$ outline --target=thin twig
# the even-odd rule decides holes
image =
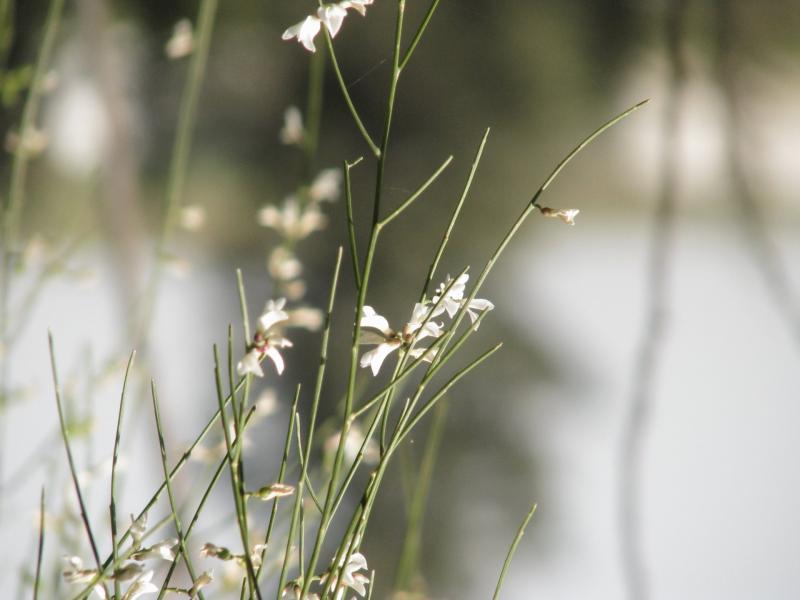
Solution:
[[[493,600],[497,600],[508,568],[519,544],[524,534],[528,524],[536,511],[537,505],[534,504],[520,526],[516,535],[510,547],[500,573],[493,597]]]

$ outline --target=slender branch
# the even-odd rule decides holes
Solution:
[[[403,57],[400,62],[399,67],[401,71],[405,68],[416,48],[430,22],[439,4],[440,0],[433,0],[428,10]]]
[[[353,272],[357,289],[361,288],[361,276],[358,255],[352,201],[352,191],[350,170],[362,161],[364,157],[360,157],[352,163],[344,162],[344,188],[346,204],[346,212],[348,236],[349,241]]]
[[[177,511],[176,504],[170,480],[170,474],[167,465],[167,458],[165,444],[161,422],[155,383],[151,380],[151,392],[154,415],[159,444],[162,467],[169,503],[172,518],[178,539],[179,543],[180,552],[183,556],[190,577],[193,582],[197,579],[191,558],[186,546],[186,542],[179,515]],[[203,597],[202,592],[197,593],[202,600]]]
[[[348,91],[347,86],[343,78],[336,54],[329,34],[326,27],[322,27],[323,32],[333,68],[343,97],[357,128],[373,154],[377,157],[381,157],[381,150],[375,143],[363,123]]]
[[[126,367],[120,399],[112,458],[112,463],[110,481],[110,504],[109,508],[112,550],[112,558],[115,563],[118,558],[116,498],[116,471],[119,455],[119,448],[121,437],[121,431],[124,413],[126,394],[129,374],[137,352],[133,351],[130,356]],[[115,579],[114,582],[114,591],[116,599],[120,597],[120,583]]]
[[[99,572],[103,570],[100,560],[96,542],[93,532],[78,478],[77,471],[69,441],[68,432],[63,410],[61,398],[61,390],[58,378],[55,356],[54,343],[52,333],[48,332],[49,349],[53,383],[55,391],[55,397],[62,439],[64,444],[74,489],[76,494],[80,510],[81,519]]]
[[[453,160],[452,155],[447,158],[431,176],[413,193],[399,206],[387,216],[381,220],[381,226],[385,227],[402,213],[430,187]]]
[[[493,600],[497,600],[509,566],[519,544],[524,534],[528,524],[534,515],[537,508],[537,504],[533,504],[529,512],[523,521],[510,547],[500,573],[493,597]]]
[[[446,248],[455,225],[470,189],[482,157],[485,146],[491,129],[487,128],[485,133],[477,150],[466,182],[461,195],[452,215],[436,253],[435,257],[429,268],[424,286],[420,295],[421,300],[423,300],[435,274],[437,268]]]
[[[43,552],[45,536],[45,489],[43,485],[41,492],[40,498],[39,531],[36,566],[33,590],[33,600],[38,600],[38,595],[41,576],[41,571],[43,559]]]

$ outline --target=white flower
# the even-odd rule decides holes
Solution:
[[[339,6],[346,9],[353,9],[360,13],[362,17],[366,15],[366,6],[373,4],[373,0],[343,0],[345,1],[339,2]]]
[[[295,38],[309,51],[315,52],[314,39],[321,29],[323,23],[333,38],[338,34],[348,9],[357,10],[363,17],[366,13],[366,6],[371,5],[374,0],[345,0],[335,4],[327,4],[318,8],[316,16],[311,15],[306,17],[303,21],[286,29],[282,35],[282,40],[289,40]]]
[[[362,368],[370,367],[375,376],[378,372],[382,364],[388,355],[404,346],[409,346],[418,340],[428,337],[439,337],[443,333],[442,324],[436,323],[428,319],[430,310],[426,305],[417,303],[414,308],[411,319],[400,332],[394,331],[384,317],[377,314],[371,306],[364,306],[361,318],[361,325],[364,329],[361,334],[360,343],[377,346],[363,355],[359,361]],[[414,358],[420,357],[429,351],[425,348],[415,348],[409,353]],[[436,353],[432,351],[426,355],[426,360],[431,360]],[[427,318],[427,323],[423,324]]]
[[[366,574],[358,573],[358,571],[368,569],[366,558],[360,553],[355,553],[350,558],[342,571],[341,580],[337,587],[348,587],[363,597],[366,593],[366,589],[365,585],[369,583],[369,579]]]
[[[292,343],[273,330],[276,325],[289,319],[289,315],[283,310],[286,301],[284,297],[276,301],[270,300],[266,305],[263,313],[257,321],[257,330],[252,347],[245,356],[237,365],[237,371],[240,376],[251,374],[262,377],[263,373],[260,362],[264,355],[269,357],[273,362],[279,375],[284,371],[284,361],[277,348],[291,347]]]
[[[142,539],[145,535],[148,516],[148,512],[143,512],[137,520],[131,513],[131,525],[129,529],[129,532],[133,540],[132,544],[134,548],[138,548],[141,544]]]
[[[194,598],[199,592],[202,588],[208,585],[213,582],[213,573],[210,571],[206,571],[199,576],[193,583],[193,586],[188,590],[188,594],[190,598]]]
[[[315,52],[314,39],[319,32],[321,27],[321,22],[319,18],[312,16],[308,16],[305,20],[286,29],[282,35],[282,40],[289,40],[295,37],[309,52]]]
[[[268,259],[267,267],[270,274],[276,281],[288,281],[297,278],[302,272],[303,268],[302,264],[296,257],[291,250],[283,246],[277,246],[271,253]]]
[[[180,226],[189,231],[197,231],[202,228],[206,221],[206,211],[202,206],[196,205],[188,205],[181,208],[180,215]]]
[[[191,21],[187,19],[182,19],[175,24],[172,35],[165,46],[165,52],[168,58],[175,60],[182,58],[188,55],[193,51],[194,45],[193,29]]]
[[[286,145],[301,145],[304,138],[304,130],[302,113],[298,107],[292,105],[286,108],[284,112],[284,124],[279,134],[279,138],[282,143]]]
[[[542,215],[546,217],[559,219],[566,224],[575,226],[574,218],[581,212],[577,209],[553,209],[549,207],[542,207],[537,205]]]
[[[145,548],[131,555],[134,560],[142,561],[159,558],[168,561],[174,561],[179,543],[178,539],[172,538],[157,543],[147,548]]]
[[[340,194],[343,176],[341,170],[337,168],[329,168],[323,170],[316,176],[309,189],[309,196],[312,202],[333,201],[337,200]]]
[[[310,331],[317,331],[322,328],[325,321],[325,314],[320,310],[315,308],[302,306],[289,311],[289,319],[287,326],[291,327],[308,329]]]
[[[237,372],[240,376],[253,375],[260,377],[264,376],[263,370],[260,364],[262,353],[259,349],[254,348],[246,354],[242,360],[237,363]]]
[[[83,563],[81,558],[77,556],[65,556],[63,560],[70,566],[61,573],[67,583],[87,583],[91,581],[97,576],[97,569],[83,569]]]
[[[283,205],[280,209],[273,205],[267,205],[260,209],[257,215],[258,222],[263,226],[274,229],[284,237],[290,240],[301,240],[313,232],[324,228],[328,219],[323,215],[314,202],[302,209],[295,197],[289,196],[284,201]]]
[[[139,577],[143,572],[144,567],[141,563],[133,562],[128,562],[114,571],[112,578],[118,581],[123,582]]]
[[[436,293],[432,300],[433,304],[438,306],[433,313],[434,317],[446,311],[450,318],[453,318],[465,302],[464,298],[466,285],[470,275],[464,273],[458,277],[454,282],[448,274],[447,279],[437,288]],[[494,309],[493,303],[488,300],[475,298],[467,304],[466,311],[472,323],[476,321],[480,312]]]
[[[153,571],[151,570],[140,575],[128,588],[121,600],[134,600],[144,594],[154,593],[159,592],[159,588],[150,582],[153,576]]]
[[[328,5],[318,8],[317,13],[318,17],[326,27],[330,33],[331,37],[335,37],[339,31],[345,16],[347,15],[347,11],[339,5],[333,4],[335,5]]]
[[[268,501],[277,498],[292,495],[295,491],[295,487],[288,484],[275,483],[268,485],[261,488],[256,492],[250,494],[250,495],[258,498],[263,501]]]

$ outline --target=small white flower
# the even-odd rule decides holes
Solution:
[[[358,594],[362,596],[366,595],[366,585],[370,582],[366,574],[360,573],[358,571],[368,569],[366,558],[360,553],[355,553],[349,559],[342,572],[341,581],[337,587],[348,587]]]
[[[133,540],[132,544],[134,548],[138,548],[141,544],[142,539],[145,535],[148,516],[148,512],[143,512],[137,520],[131,513],[131,525],[129,529],[129,532]]]
[[[263,501],[268,501],[273,499],[291,495],[295,492],[295,487],[288,484],[274,483],[261,488],[256,492],[249,495],[256,497]]]
[[[340,29],[343,21],[347,14],[347,10],[339,5],[333,4],[335,5],[328,5],[318,8],[317,13],[318,17],[326,27],[332,38],[336,36]]]
[[[302,272],[303,268],[302,264],[296,257],[293,252],[284,246],[279,246],[271,252],[267,262],[268,271],[273,278],[278,281],[288,281],[297,278]]]
[[[260,364],[262,353],[259,349],[255,348],[249,351],[237,365],[237,372],[240,376],[253,375],[260,377],[264,376],[263,370]]]
[[[577,209],[555,209],[548,207],[537,206],[538,207],[542,215],[551,218],[557,218],[566,224],[575,226],[574,218],[581,212]]]
[[[159,588],[150,582],[153,576],[153,571],[151,570],[140,575],[128,588],[121,600],[134,600],[143,594],[147,594],[159,592]]]
[[[206,221],[206,211],[202,206],[196,205],[188,205],[181,208],[180,215],[180,226],[189,231],[194,232],[200,230],[204,225]]]
[[[213,573],[210,571],[206,571],[199,576],[193,583],[193,586],[188,590],[188,594],[190,598],[194,598],[198,594],[200,590],[208,585],[213,582]]]
[[[237,365],[237,371],[240,376],[252,374],[263,378],[263,372],[260,363],[263,356],[269,357],[273,362],[279,375],[284,371],[284,361],[277,348],[291,347],[292,343],[273,330],[276,325],[289,319],[289,315],[283,310],[286,301],[284,297],[276,301],[270,300],[266,305],[263,313],[257,321],[257,330],[252,347],[245,356]]]
[[[303,124],[303,117],[299,108],[293,105],[288,107],[284,112],[284,124],[279,134],[279,138],[282,143],[286,145],[295,145],[300,146],[304,139],[305,132]]]
[[[147,548],[145,548],[131,555],[134,560],[143,561],[153,559],[162,559],[168,561],[173,561],[176,555],[179,543],[178,539],[172,538],[157,543]]]
[[[62,572],[62,575],[67,583],[87,583],[91,581],[97,576],[97,569],[83,569],[83,563],[81,558],[77,556],[66,556],[62,557],[69,567]]]
[[[430,320],[429,315],[430,310],[426,305],[417,303],[412,312],[412,318],[399,332],[392,329],[385,317],[378,315],[371,306],[363,306],[361,321],[362,330],[360,344],[377,346],[363,355],[359,361],[362,368],[370,367],[376,376],[386,357],[394,351],[406,346],[411,346],[415,341],[429,337],[439,337],[443,333],[442,324]],[[409,355],[413,357],[418,357],[426,354],[427,348],[414,348]],[[432,351],[426,355],[426,360],[431,360],[436,353]],[[423,325],[427,318],[428,322]]]
[[[309,189],[309,196],[312,202],[333,201],[337,200],[341,192],[341,188],[343,177],[341,169],[335,168],[329,168],[323,170],[316,176]]]
[[[433,316],[446,312],[450,318],[453,318],[465,302],[464,296],[465,294],[466,284],[469,279],[469,275],[464,273],[454,281],[448,276],[446,280],[437,288],[436,293],[432,300],[433,304],[439,306],[434,311]],[[476,321],[480,312],[494,309],[493,303],[488,300],[475,298],[467,304],[466,311],[472,323]]]
[[[141,563],[133,562],[128,562],[114,571],[112,578],[121,582],[128,581],[142,575],[144,568]]]
[[[295,37],[309,52],[315,52],[314,39],[319,32],[321,27],[321,22],[319,18],[313,16],[309,16],[304,20],[286,29],[282,35],[282,40],[289,40]]]
[[[339,6],[346,9],[353,9],[360,13],[361,17],[366,15],[366,6],[373,4],[373,0],[344,0],[341,2],[339,2]]]
[[[194,45],[194,40],[192,24],[189,19],[182,19],[175,24],[172,35],[165,46],[165,52],[168,58],[175,60],[182,58],[188,55],[193,51]]]
[[[315,231],[323,229],[327,223],[327,218],[321,212],[314,202],[301,209],[296,197],[290,196],[284,200],[283,205],[280,209],[273,205],[266,205],[258,211],[257,218],[259,224],[273,229],[289,240],[299,240],[303,239]]]
[[[315,308],[302,306],[289,311],[289,320],[287,323],[287,327],[303,328],[313,332],[321,329],[325,320],[325,314],[320,310]]]

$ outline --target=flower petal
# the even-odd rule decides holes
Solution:
[[[340,29],[345,16],[347,15],[346,9],[338,5],[327,5],[329,6],[320,7],[317,12],[318,17],[326,27],[330,33],[331,37],[335,37]]]
[[[381,366],[387,356],[395,350],[401,345],[399,341],[393,341],[380,344],[375,348],[367,352],[361,357],[360,364],[362,368],[370,367],[374,376],[377,376]]]
[[[277,373],[281,375],[284,370],[285,366],[282,357],[276,348],[268,346],[264,352],[266,356],[267,356],[272,360],[275,365]]]

